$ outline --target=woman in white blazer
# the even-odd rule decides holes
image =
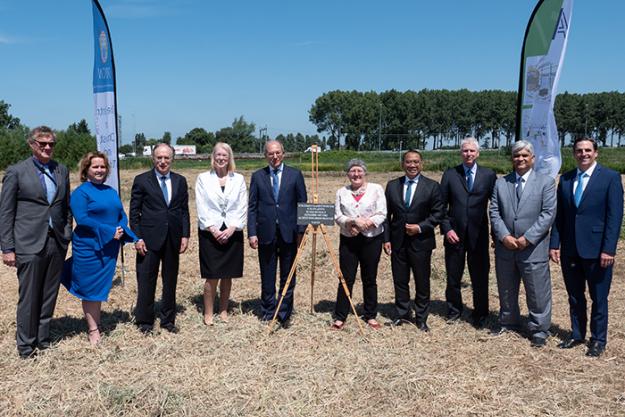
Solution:
[[[243,276],[243,230],[246,225],[248,201],[246,184],[243,176],[235,171],[235,163],[231,147],[225,143],[219,142],[214,145],[211,157],[212,169],[199,175],[195,187],[198,222],[199,253],[201,277],[206,280],[204,287],[204,323],[209,326],[213,324],[213,302],[220,281],[219,318],[226,323],[228,319],[228,306],[232,280]]]

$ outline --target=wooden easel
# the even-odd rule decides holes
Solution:
[[[334,250],[331,242],[327,235],[327,230],[323,224],[308,224],[302,239],[299,245],[297,253],[285,284],[282,291],[275,311],[271,322],[268,327],[268,334],[274,328],[278,313],[295,272],[301,255],[305,248],[306,243],[310,234],[312,233],[311,274],[310,309],[310,314],[314,313],[313,302],[314,304],[314,287],[316,263],[316,254],[317,234],[321,231],[328,252],[332,260],[333,266],[342,287],[349,301],[353,313],[360,329],[360,333],[364,336],[364,328],[358,316],[349,291],[338,262],[334,254]],[[316,144],[311,145],[311,166],[313,201],[314,204],[318,204],[318,188],[319,184],[318,161],[318,148]]]

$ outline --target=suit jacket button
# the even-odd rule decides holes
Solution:
[[[280,207],[279,204],[276,204],[276,207],[279,208]]]

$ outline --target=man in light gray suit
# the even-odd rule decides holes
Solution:
[[[496,181],[490,205],[490,216],[495,245],[496,274],[500,303],[499,319],[501,327],[499,333],[518,329],[520,317],[518,299],[521,279],[524,284],[529,313],[528,328],[531,334],[531,342],[534,347],[545,346],[551,321],[551,281],[548,261],[549,243],[548,233],[555,217],[556,207],[555,181],[550,177],[539,174],[532,169],[535,158],[532,143],[522,140],[516,142],[512,147],[512,163],[514,171]]]
[[[70,185],[68,169],[52,159],[56,139],[54,133],[49,127],[41,126],[30,131],[28,142],[33,156],[7,168],[0,197],[0,241],[3,263],[10,267],[16,267],[19,284],[19,299],[17,307],[16,332],[17,347],[20,357],[27,358],[35,354],[35,349],[44,349],[50,346],[50,322],[53,315],[60,282],[60,276],[71,235],[72,218],[69,206]]]

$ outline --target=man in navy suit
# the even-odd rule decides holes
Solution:
[[[580,138],[575,141],[573,148],[574,156],[577,162],[577,168],[561,175],[557,193],[557,213],[555,222],[551,232],[550,249],[550,260],[561,264],[565,285],[569,296],[570,314],[572,331],[570,336],[558,346],[564,349],[569,349],[584,342],[587,326],[587,308],[585,294],[585,288],[587,283],[592,304],[590,322],[591,339],[586,355],[597,358],[604,352],[607,339],[608,309],[608,296],[612,278],[616,249],[623,217],[623,189],[620,174],[595,162],[598,156],[596,140],[589,138]]]
[[[472,284],[473,300],[472,323],[477,327],[482,327],[489,313],[488,280],[490,267],[489,250],[489,232],[487,212],[488,203],[497,177],[493,170],[477,165],[479,154],[479,144],[475,138],[470,137],[464,139],[461,144],[462,164],[445,171],[441,181],[442,200],[447,208],[446,215],[440,226],[441,232],[444,236],[445,260],[447,275],[446,299],[448,308],[447,317],[448,322],[454,322],[460,318],[463,310],[461,291],[461,282],[466,259]]]
[[[154,320],[154,302],[159,266],[162,262],[162,296],[160,316],[160,327],[172,333],[177,333],[179,329],[175,326],[176,306],[176,289],[180,254],[186,251],[190,234],[190,221],[188,205],[188,188],[186,178],[171,171],[174,154],[173,148],[165,143],[159,143],[152,149],[154,169],[137,176],[134,180],[132,188],[129,215],[130,226],[140,239],[135,245],[137,252],[136,266],[138,286],[135,314],[137,327],[146,335],[152,332]]]
[[[275,285],[278,259],[280,264],[280,295],[282,292],[297,253],[297,246],[305,227],[297,226],[297,204],[307,202],[307,194],[302,172],[283,163],[284,151],[282,144],[277,141],[268,141],[265,145],[265,156],[269,165],[253,173],[250,184],[248,214],[248,235],[250,248],[258,250],[261,278],[261,317],[265,322],[272,319],[277,306],[276,289]],[[295,285],[295,276],[293,276],[278,314],[278,319],[283,327],[288,328],[293,307],[293,296]]]

